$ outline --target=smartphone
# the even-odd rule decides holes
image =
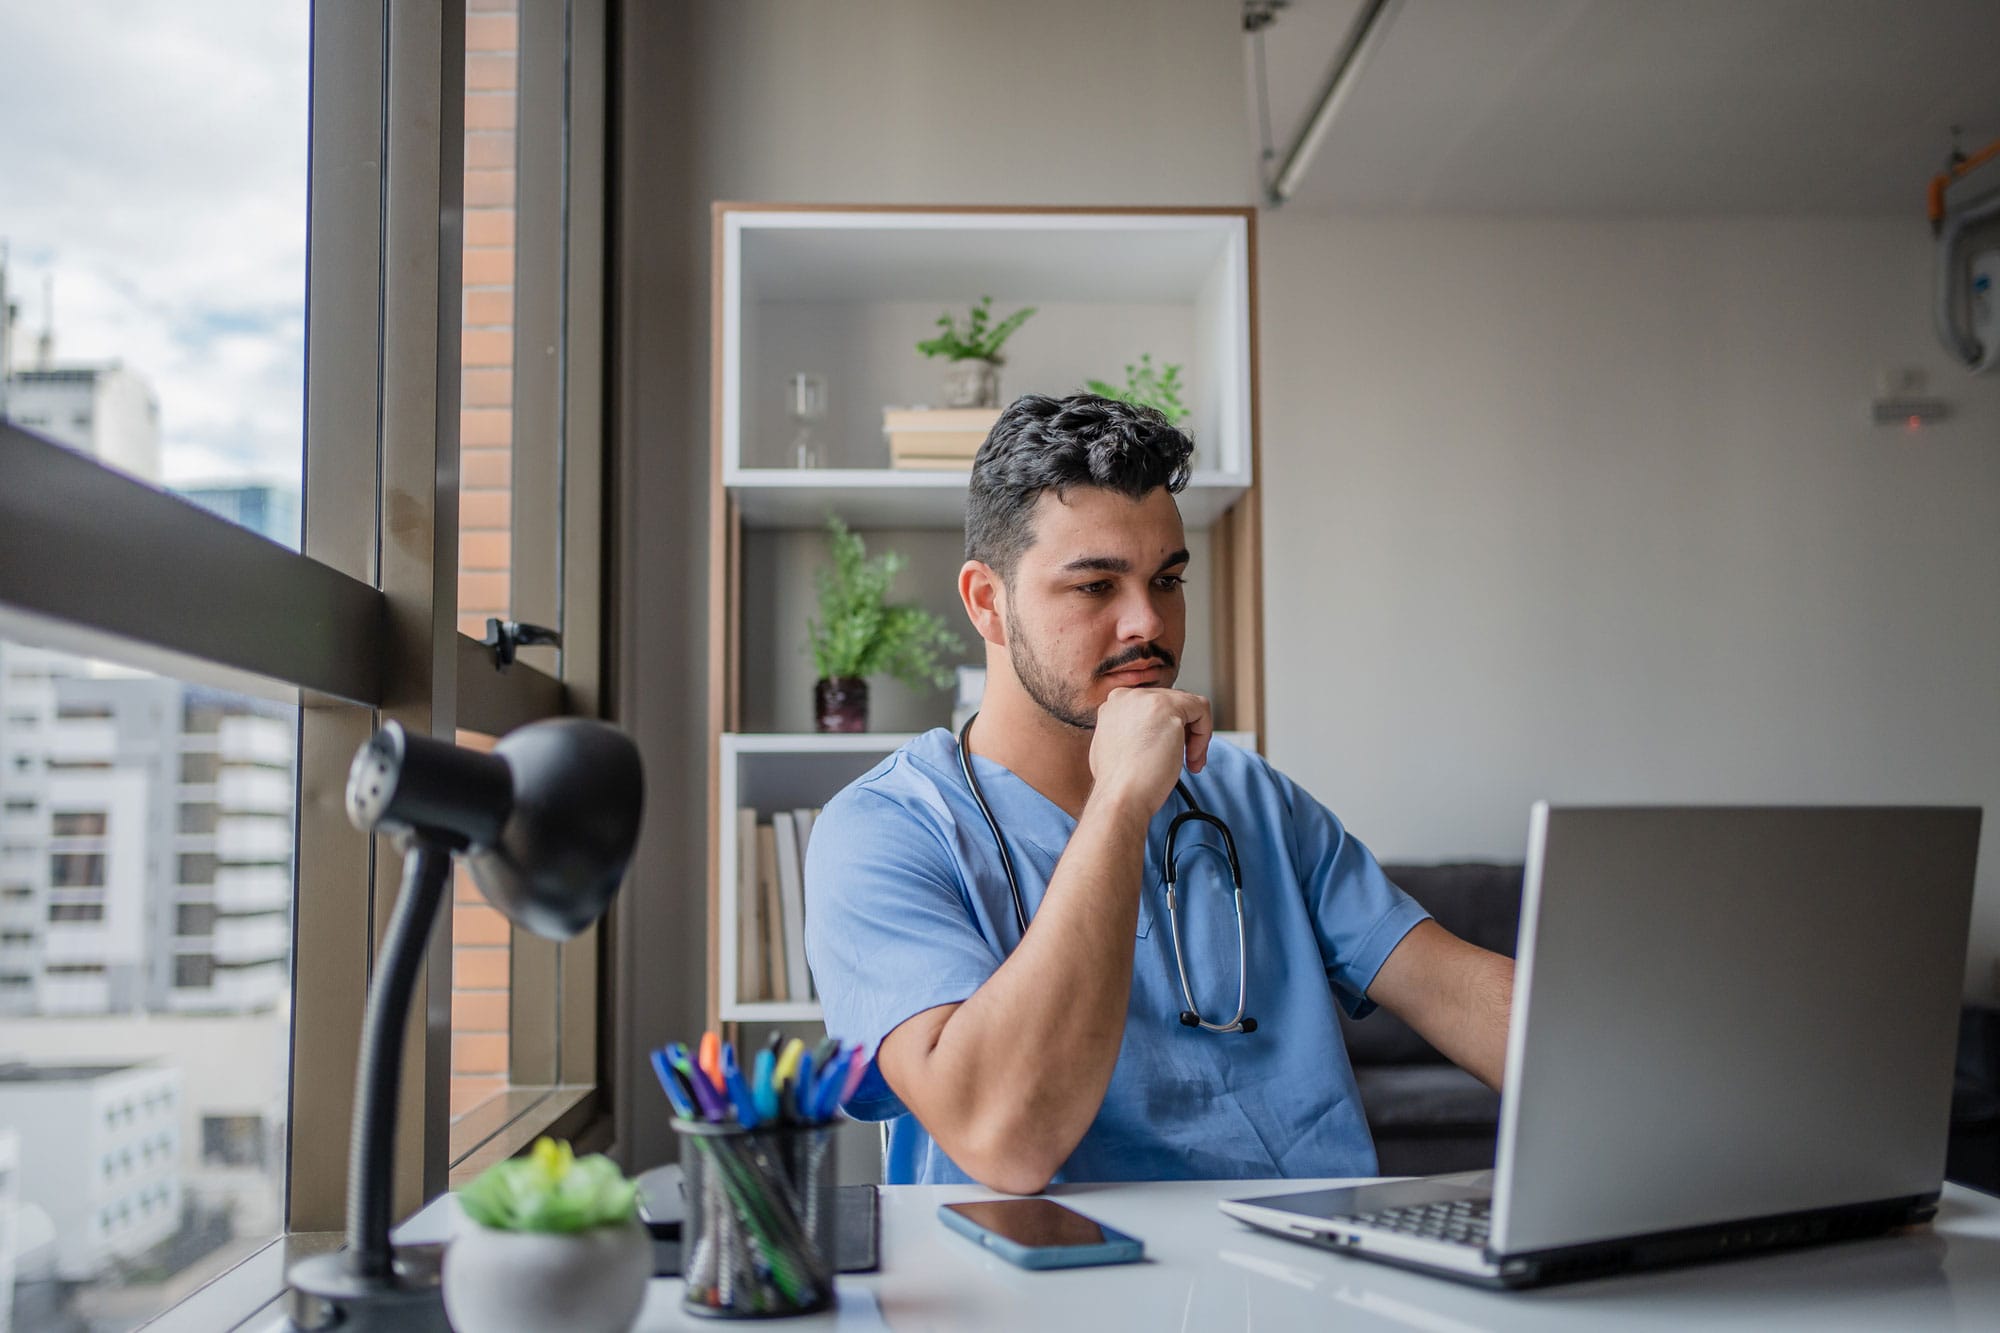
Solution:
[[[939,1218],[948,1227],[977,1242],[1005,1260],[1030,1270],[1123,1263],[1142,1259],[1143,1243],[1046,1198],[1020,1198],[940,1205]]]

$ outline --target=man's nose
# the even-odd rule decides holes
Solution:
[[[1165,628],[1165,621],[1149,596],[1142,592],[1125,598],[1120,608],[1119,634],[1121,639],[1148,641],[1159,637]]]

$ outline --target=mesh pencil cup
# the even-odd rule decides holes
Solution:
[[[835,1202],[835,1124],[773,1125],[748,1131],[737,1124],[676,1120],[687,1203],[682,1232],[685,1309],[694,1314],[722,1318],[753,1318],[803,1314],[830,1308],[835,1302],[836,1211]]]

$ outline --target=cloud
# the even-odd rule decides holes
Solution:
[[[0,238],[9,242],[9,294],[21,307],[16,359],[28,354],[45,318],[44,281],[53,278],[57,361],[118,361],[151,382],[160,403],[165,481],[214,475],[218,464],[265,476],[299,477],[302,441],[310,10],[303,0],[71,1],[8,6],[0,20],[6,75],[0,82]]]

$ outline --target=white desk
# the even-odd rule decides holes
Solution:
[[[1234,1181],[1069,1186],[1052,1191],[1070,1206],[1145,1240],[1148,1263],[1035,1273],[1012,1267],[943,1227],[934,1217],[938,1203],[993,1196],[965,1187],[895,1187],[882,1190],[882,1272],[840,1279],[843,1291],[872,1291],[880,1320],[854,1301],[845,1320],[834,1314],[780,1322],[787,1329],[1016,1330],[1040,1333],[1176,1330],[1223,1333],[1233,1330],[1420,1330],[1424,1333],[1477,1333],[1482,1330],[1769,1330],[1992,1330],[2000,1327],[2000,1199],[1947,1184],[1936,1223],[1902,1235],[1741,1260],[1520,1292],[1489,1292],[1354,1259],[1250,1230],[1216,1211],[1216,1200],[1350,1182]],[[682,1313],[680,1280],[655,1278],[638,1329],[716,1329],[726,1323]]]

